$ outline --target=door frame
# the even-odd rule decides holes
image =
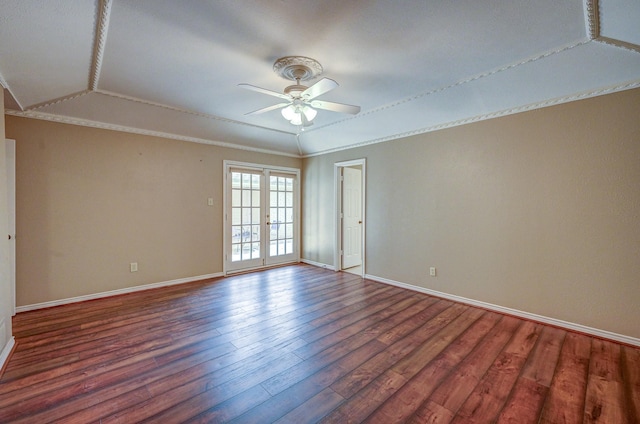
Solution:
[[[362,228],[361,249],[362,257],[361,276],[364,277],[366,273],[366,253],[365,249],[366,243],[366,159],[363,158],[339,162],[334,163],[334,184],[335,200],[334,204],[335,226],[335,236],[334,263],[335,271],[340,271],[343,269],[342,264],[342,205],[343,198],[342,187],[342,168],[348,167],[361,166],[362,173],[361,190],[362,224]]]
[[[300,169],[280,166],[276,166],[228,160],[223,160],[223,213],[222,217],[223,231],[223,246],[222,250],[223,258],[223,274],[225,275],[282,265],[286,263],[293,263],[300,262],[300,232],[301,228],[300,219],[301,214],[300,207]],[[295,175],[296,180],[294,190],[294,225],[295,229],[294,246],[295,259],[291,261],[268,265],[263,260],[263,265],[245,268],[237,270],[229,270],[227,266],[228,262],[227,253],[227,246],[230,241],[227,229],[228,223],[228,211],[229,201],[228,182],[227,180],[230,168],[237,168],[263,172],[264,175],[267,171],[279,173],[280,172]],[[264,260],[266,260],[267,253],[264,249]],[[265,191],[267,190],[265,181]],[[265,236],[260,239],[265,240]],[[267,247],[265,241],[265,250]],[[265,225],[266,221],[261,224]]]
[[[8,222],[8,228],[9,238],[8,242],[9,248],[9,274],[11,294],[11,313],[14,317],[16,313],[16,230],[16,199],[15,195],[16,191],[16,141],[12,139],[5,139],[5,153],[7,180],[7,200]]]

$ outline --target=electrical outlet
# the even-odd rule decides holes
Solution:
[[[210,198],[207,199],[207,202],[208,206],[213,206],[214,204],[214,199],[210,197]]]
[[[138,270],[138,263],[136,262],[132,262],[134,263],[130,263],[130,272],[137,272]]]
[[[436,275],[436,267],[430,267],[429,269],[429,273],[431,277],[436,277],[437,273]]]

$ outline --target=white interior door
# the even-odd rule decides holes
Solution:
[[[362,187],[362,172],[360,168],[352,167],[342,167],[343,175],[343,185],[342,192],[343,198],[342,205],[343,209],[342,232],[342,245],[343,249],[342,268],[345,269],[354,267],[362,264],[362,205],[361,201],[362,197],[361,193]]]
[[[225,273],[252,269],[299,260],[298,238],[299,224],[298,199],[299,195],[298,182],[299,170],[287,171],[280,169],[261,168],[226,164],[225,207]]]

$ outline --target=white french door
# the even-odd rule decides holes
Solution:
[[[299,260],[298,237],[299,227],[298,188],[299,170],[284,168],[270,168],[230,162],[225,162],[225,272],[231,272],[252,269]]]

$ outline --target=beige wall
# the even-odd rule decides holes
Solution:
[[[223,159],[299,168],[302,160],[219,147],[22,118],[7,116],[7,136],[16,140],[17,206],[17,305],[22,306],[183,278],[222,272]],[[130,274],[129,262],[138,262],[139,272]],[[207,206],[208,197],[216,199],[213,207]]]
[[[4,240],[0,245],[0,355],[12,336],[12,324],[11,320],[13,308],[13,303],[11,283],[9,276],[9,261],[8,240],[6,236],[8,232],[7,193],[6,178],[6,158],[4,144],[3,142],[0,149],[0,240]],[[4,103],[4,91],[2,85],[0,85],[0,140],[5,140]],[[0,368],[2,367],[2,363],[0,363]]]
[[[334,224],[333,211],[333,162],[362,158],[367,159],[366,252],[367,274],[630,336],[640,339],[640,118],[640,90],[636,89],[360,148],[303,160],[303,258],[333,265]],[[437,266],[438,277],[428,277],[428,266]]]

